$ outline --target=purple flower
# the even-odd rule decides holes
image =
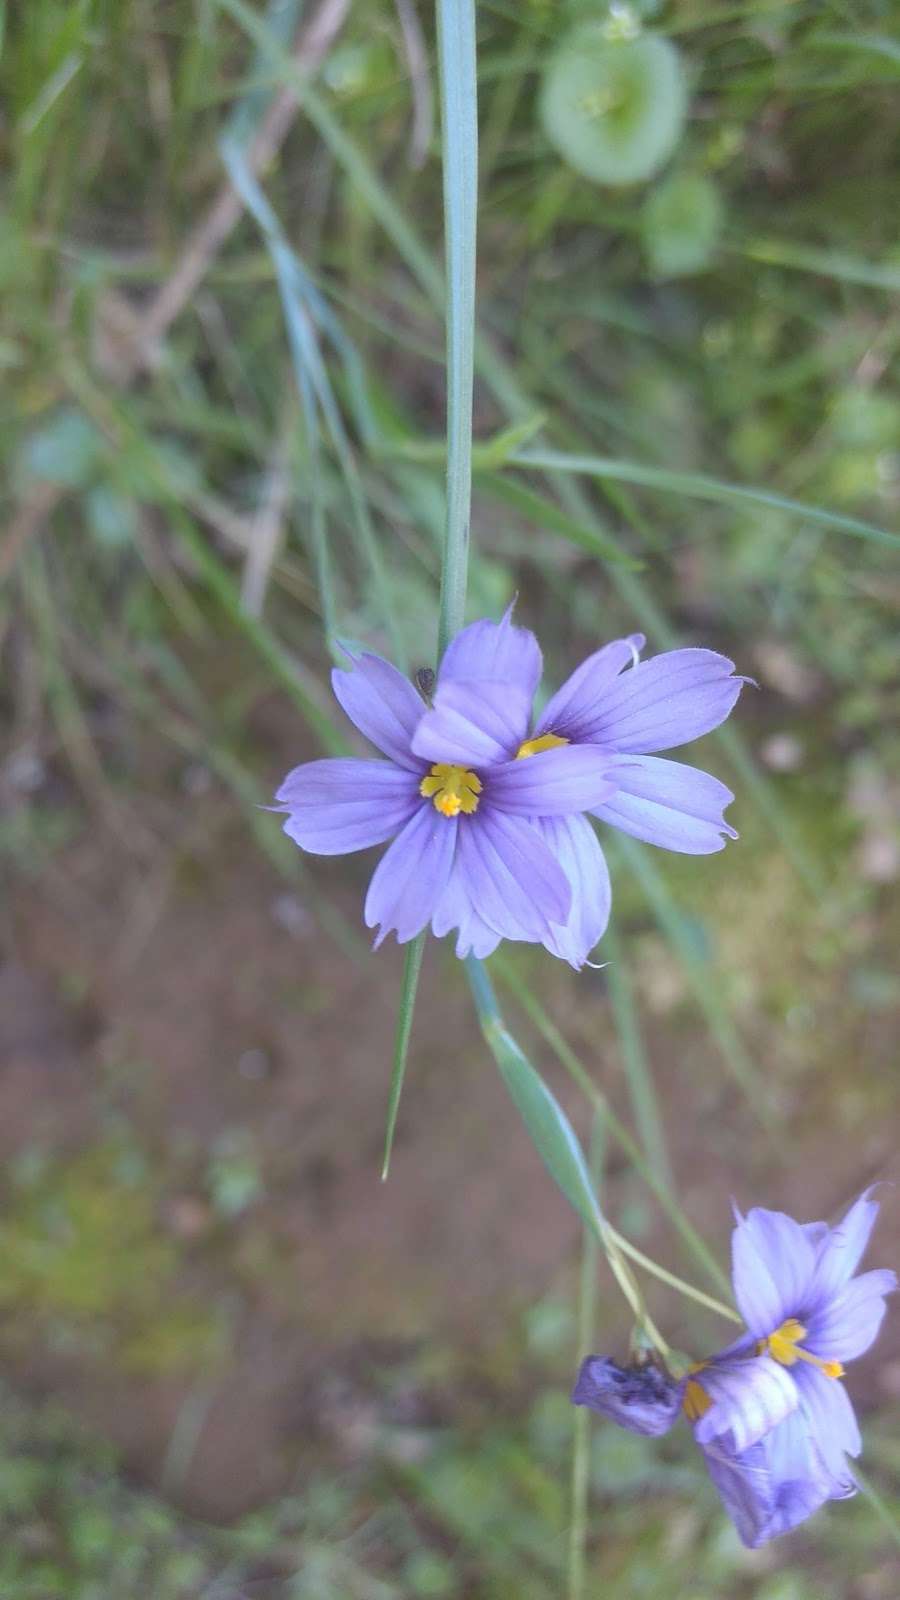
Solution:
[[[884,1269],[855,1274],[880,1209],[866,1190],[834,1229],[824,1223],[800,1224],[784,1214],[756,1208],[739,1220],[733,1236],[733,1277],[736,1300],[750,1332],[709,1362],[699,1364],[680,1384],[659,1374],[653,1393],[643,1379],[644,1367],[624,1373],[612,1363],[595,1357],[583,1364],[573,1397],[637,1433],[661,1433],[671,1426],[679,1405],[691,1425],[714,1484],[743,1542],[754,1548],[797,1526],[827,1501],[856,1493],[847,1457],[860,1454],[861,1443],[855,1416],[842,1384],[845,1363],[864,1353],[876,1338],[885,1310],[885,1296],[897,1287],[896,1273]]]
[[[285,830],[303,849],[320,854],[342,854],[393,840],[372,877],[365,905],[366,925],[377,929],[376,947],[392,930],[402,944],[430,925],[437,937],[457,929],[457,955],[487,956],[503,938],[542,944],[578,969],[606,929],[611,897],[606,861],[587,813],[669,849],[700,854],[718,850],[734,831],[723,821],[723,808],[734,798],[724,785],[701,771],[647,754],[694,739],[728,717],[743,684],[726,658],[699,648],[673,651],[639,664],[640,635],[610,644],[583,663],[550,702],[533,729],[530,710],[541,675],[541,653],[533,633],[511,623],[511,607],[500,622],[478,621],[457,634],[445,653],[429,706],[394,666],[371,654],[354,657],[354,670],[332,672],[335,695],[355,725],[388,760],[321,760],[292,770],[275,797],[287,815]]]
[[[826,1500],[850,1496],[856,1491],[846,1458],[860,1454],[861,1442],[855,1415],[842,1383],[846,1363],[863,1354],[875,1340],[886,1310],[885,1297],[898,1286],[895,1272],[883,1268],[854,1276],[880,1210],[867,1190],[834,1229],[824,1223],[800,1224],[783,1213],[756,1208],[738,1219],[732,1241],[734,1295],[750,1335],[699,1372],[689,1383],[685,1406],[717,1487],[745,1543],[757,1545],[793,1528]],[[766,1484],[766,1495],[755,1497],[747,1491],[747,1478]]]

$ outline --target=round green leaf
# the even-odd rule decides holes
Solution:
[[[645,253],[651,269],[660,276],[675,276],[704,270],[709,264],[720,234],[722,222],[722,206],[718,189],[709,179],[698,174],[680,173],[667,178],[646,200],[642,220],[642,234]]]
[[[83,488],[94,479],[104,451],[103,439],[94,424],[78,409],[66,407],[57,411],[54,416],[26,439],[23,451],[23,466],[27,476],[69,488]]]
[[[678,52],[669,42],[651,33],[632,40],[612,40],[594,25],[576,28],[565,40],[547,67],[539,105],[546,134],[563,157],[584,176],[611,185],[623,185],[647,179],[661,167],[679,141],[688,99]]]

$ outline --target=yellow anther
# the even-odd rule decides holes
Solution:
[[[797,1318],[789,1318],[773,1333],[757,1342],[757,1354],[769,1354],[782,1365],[791,1366],[798,1361],[803,1361],[816,1367],[830,1378],[841,1378],[844,1374],[843,1365],[838,1361],[823,1359],[802,1348],[800,1343],[807,1335],[808,1331]]]
[[[566,738],[552,733],[548,733],[536,738],[524,741],[520,746],[516,754],[516,759],[522,759],[555,748],[567,745],[570,741]]]
[[[421,782],[419,792],[423,797],[432,799],[435,808],[445,817],[452,818],[460,814],[472,814],[477,808],[482,787],[481,781],[475,773],[459,765],[437,763],[431,767],[430,772]]]
[[[699,1382],[694,1377],[689,1377],[685,1387],[682,1406],[686,1419],[692,1423],[701,1419],[710,1408],[712,1404],[710,1396]]]

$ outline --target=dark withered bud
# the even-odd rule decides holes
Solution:
[[[684,1382],[678,1382],[653,1363],[622,1367],[607,1357],[590,1356],[582,1364],[571,1398],[575,1405],[584,1405],[633,1432],[654,1437],[668,1432],[678,1417],[682,1402]]]
[[[433,692],[435,683],[435,671],[429,667],[421,667],[416,671],[414,680],[417,688],[424,699],[429,702]]]

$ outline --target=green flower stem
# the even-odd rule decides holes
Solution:
[[[741,1324],[743,1319],[734,1308],[696,1288],[668,1270],[646,1255],[609,1224],[607,1226],[609,1236],[621,1252],[639,1265],[646,1271],[688,1298],[692,1299],[725,1319]]]
[[[463,627],[465,614],[471,493],[477,200],[477,90],[474,0],[438,0],[437,15],[442,126],[443,174],[447,285],[446,343],[447,357],[447,503],[445,540],[442,565],[437,655],[439,661],[450,639]],[[396,1034],[382,1177],[387,1178],[400,1098],[406,1070],[414,1010],[427,935],[423,931],[406,951]]]
[[[446,529],[441,581],[438,651],[439,658],[464,622],[467,578],[472,470],[472,416],[474,363],[478,140],[475,11],[473,0],[436,0],[441,109],[447,298],[446,319],[447,363],[447,496]]]
[[[590,1482],[590,1413],[586,1407],[573,1407],[573,1441],[571,1495],[572,1504],[568,1556],[568,1600],[585,1600],[588,1497]],[[597,1241],[592,1229],[583,1229],[582,1255],[579,1281],[576,1371],[593,1349],[597,1288]],[[589,1172],[595,1187],[600,1187],[605,1126],[600,1115],[595,1114],[589,1154]]]

